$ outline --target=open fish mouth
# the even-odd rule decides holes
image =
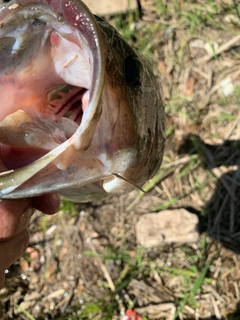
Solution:
[[[80,1],[32,1],[21,0],[12,2],[7,6],[2,7],[0,11],[0,57],[1,61],[0,80],[0,90],[1,100],[4,105],[0,114],[0,120],[18,110],[23,110],[29,114],[38,113],[46,117],[53,116],[51,120],[57,120],[62,117],[66,117],[79,125],[86,122],[81,120],[87,106],[95,111],[95,116],[104,85],[104,79],[105,59],[101,56],[103,52],[101,34],[97,25],[87,7]],[[85,128],[89,131],[89,126],[85,123]],[[86,146],[90,145],[87,141]]]
[[[81,202],[104,198],[107,194],[122,194],[141,186],[152,177],[161,164],[165,139],[165,120],[160,87],[150,62],[128,45],[113,27],[92,14],[81,0],[15,0],[0,8],[0,95],[1,99],[0,116],[0,156],[8,171],[0,173],[0,198],[14,198],[33,197],[57,191],[68,199]]]
[[[2,107],[0,114],[0,132],[1,156],[4,164],[9,170],[24,167],[39,158],[33,169],[22,175],[20,170],[14,173],[13,180],[10,184],[12,172],[2,174],[5,178],[1,180],[2,189],[1,193],[6,194],[15,189],[42,169],[52,162],[59,168],[63,170],[69,166],[77,152],[88,149],[101,113],[101,97],[104,86],[104,78],[105,60],[103,56],[102,39],[98,26],[88,8],[80,1],[33,1],[19,0],[2,7],[0,11],[0,59],[1,63],[0,78],[0,92]]]

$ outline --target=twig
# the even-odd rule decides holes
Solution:
[[[168,200],[171,200],[173,197],[167,187],[164,181],[163,180],[162,185],[163,189],[165,193],[167,196]]]
[[[89,246],[90,244],[91,249],[95,254],[97,258],[102,271],[105,277],[112,292],[114,292],[116,288],[106,267],[102,262],[95,248],[91,242],[90,240],[89,242]],[[121,315],[125,314],[125,309],[122,301],[121,300],[120,296],[117,293],[115,296],[116,301],[118,302]]]
[[[95,248],[92,244],[90,240],[89,242],[89,246],[90,244],[91,249],[95,254],[97,258],[102,271],[105,277],[112,292],[116,291],[115,290],[115,286],[110,276],[110,275],[105,266],[102,262]]]
[[[67,308],[71,302],[74,296],[74,292],[77,286],[77,282],[75,282],[74,287],[72,287],[71,291],[68,296],[68,297],[61,310],[61,313],[64,314]]]
[[[240,120],[240,115],[232,126],[231,124],[231,127],[229,131],[225,136],[225,139],[223,140],[228,140],[231,136],[236,128],[238,127]]]
[[[215,85],[212,88],[202,99],[201,107],[200,107],[201,109],[205,107],[209,102],[212,95],[220,88],[221,88],[222,83],[228,79],[231,79],[232,81],[238,78],[240,73],[239,67],[238,65],[238,69],[234,72],[229,75],[220,81]]]
[[[213,296],[209,297],[211,298],[211,300],[213,307],[216,318],[220,320],[221,319],[222,319],[218,306]]]
[[[240,40],[240,35],[238,35],[236,36],[221,46],[217,49],[215,50],[210,54],[205,55],[205,56],[198,59],[196,63],[197,65],[205,63],[209,61],[214,57],[217,55],[221,54],[222,52],[227,51],[238,41]]]
[[[240,297],[239,290],[237,283],[233,282],[233,284],[234,286],[237,299],[239,302]]]

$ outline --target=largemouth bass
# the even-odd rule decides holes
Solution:
[[[162,161],[165,138],[165,119],[160,87],[152,65],[147,59],[130,47],[113,27],[101,18],[94,16],[81,0],[14,0],[0,8],[0,134],[1,158],[4,164],[9,170],[0,174],[0,198],[10,199],[14,198],[33,197],[52,192],[58,192],[65,197],[77,202],[103,198],[108,194],[122,194],[141,186],[154,175]]]

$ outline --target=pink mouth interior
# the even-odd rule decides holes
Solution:
[[[87,45],[86,39],[68,24],[58,23],[55,16],[49,20],[49,12],[44,16],[41,10],[36,5],[36,12],[32,11],[32,15],[26,23],[30,24],[28,32],[32,31],[32,40],[30,34],[18,34],[15,41],[9,41],[14,31],[8,33],[8,29],[4,29],[5,23],[0,30],[0,41],[8,45],[4,58],[7,62],[2,65],[3,69],[0,76],[0,90],[1,102],[4,107],[0,113],[0,135],[1,157],[5,166],[9,169],[16,169],[31,163],[46,154],[71,137],[81,123],[83,115],[89,102],[89,92],[91,84],[92,70],[92,54],[90,49]],[[44,23],[40,24],[37,29],[29,23],[39,15]],[[22,53],[22,46],[26,47],[26,51]],[[28,10],[24,7],[23,14]],[[23,110],[22,114],[16,111],[19,110]],[[21,11],[15,13],[21,15]],[[4,53],[0,53],[1,57]]]
[[[21,130],[22,123],[20,118],[17,119],[18,123],[15,121],[15,130],[18,125],[17,133],[19,137],[21,134],[23,138],[16,142],[14,141],[10,144],[4,144],[4,139],[1,139],[1,157],[4,164],[8,169],[16,169],[27,165],[40,158],[50,151],[50,150],[64,142],[74,134],[82,120],[83,113],[88,103],[89,97],[88,90],[74,87],[69,94],[59,93],[62,99],[55,99],[49,104],[47,106],[44,114],[36,113],[31,115],[32,122],[24,124],[25,129]],[[64,126],[59,125],[59,124],[63,117],[69,120]],[[26,143],[23,137],[27,134],[32,136],[31,140]],[[44,134],[45,138],[43,140],[42,138]],[[14,136],[11,138],[14,140]],[[11,132],[9,134],[11,137]]]

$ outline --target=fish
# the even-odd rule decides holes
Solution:
[[[0,199],[30,198],[54,192],[74,202],[84,202],[103,199],[109,195],[122,195],[142,186],[156,173],[162,162],[165,140],[165,114],[160,82],[153,63],[127,43],[114,27],[102,18],[94,15],[81,0],[15,0],[0,6],[0,157],[7,170],[0,174]]]

